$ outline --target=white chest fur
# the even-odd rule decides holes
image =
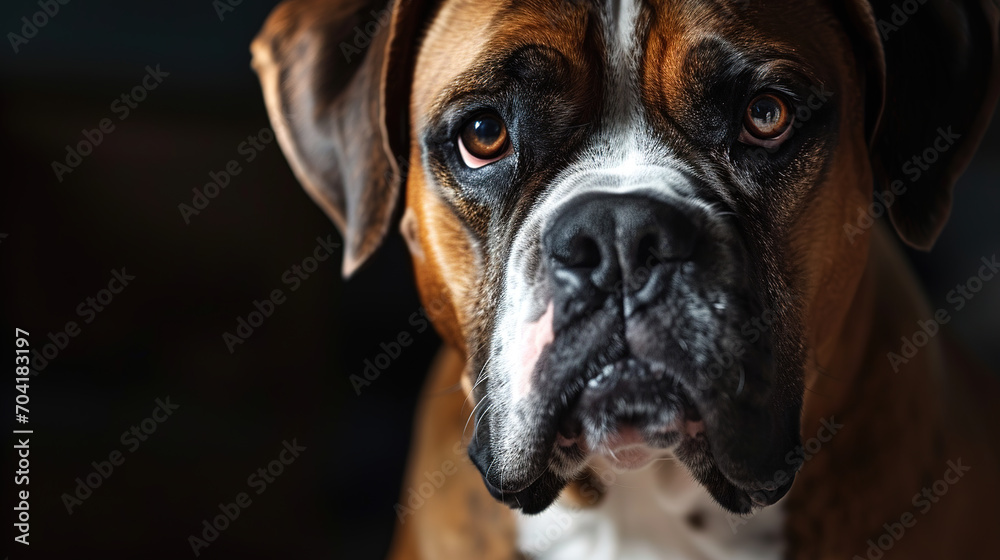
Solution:
[[[618,474],[603,467],[598,471],[608,486],[607,492],[598,506],[582,509],[568,506],[561,500],[539,515],[519,515],[519,548],[529,558],[540,560],[744,560],[779,559],[784,551],[782,532],[783,515],[781,502],[744,519],[728,513],[716,504],[705,490],[691,478],[682,465],[672,458],[664,458],[639,471]]]

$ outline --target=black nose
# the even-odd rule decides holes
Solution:
[[[556,295],[575,299],[602,300],[609,294],[620,294],[625,304],[626,315],[637,306],[648,302],[659,294],[666,280],[677,265],[694,257],[698,231],[691,219],[677,207],[645,197],[633,195],[602,195],[585,197],[563,208],[543,236],[543,246],[549,258]]]

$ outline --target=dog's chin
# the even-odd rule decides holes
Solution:
[[[741,485],[732,481],[723,474],[711,453],[706,434],[702,430],[694,434],[686,433],[665,441],[646,441],[627,431],[611,438],[595,450],[589,450],[586,443],[570,440],[560,435],[549,467],[543,470],[526,486],[518,490],[507,488],[503,491],[484,478],[485,485],[494,498],[529,515],[542,512],[555,502],[568,482],[578,477],[592,462],[599,461],[616,472],[636,471],[648,467],[657,460],[679,460],[720,506],[734,514],[748,514],[759,508],[774,504],[787,493],[794,481],[791,477],[785,484],[766,487]],[[476,460],[477,454],[472,453],[473,460],[483,473],[486,462]]]
[[[733,441],[734,433],[716,434],[712,429],[720,417],[731,418],[731,414],[721,414],[695,399],[696,392],[691,391],[664,370],[628,359],[603,368],[602,372],[570,395],[563,393],[546,400],[557,417],[535,428],[534,435],[545,443],[532,458],[534,474],[506,472],[504,480],[497,477],[495,455],[488,445],[470,444],[470,456],[484,476],[484,482],[493,497],[528,514],[541,512],[552,504],[569,481],[575,478],[594,460],[601,460],[617,471],[644,469],[659,458],[676,457],[723,508],[738,514],[745,514],[763,506],[771,505],[787,493],[795,474],[775,484],[774,478],[748,476],[747,464],[730,456],[729,446],[718,443]],[[476,441],[491,441],[487,432]],[[480,428],[487,428],[488,422],[482,422]],[[762,461],[773,465],[773,459]]]

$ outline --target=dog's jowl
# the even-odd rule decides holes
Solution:
[[[894,239],[929,250],[948,218],[954,182],[970,159],[989,121],[998,93],[998,8],[994,2],[927,0],[885,39],[878,26],[899,8],[884,0],[715,1],[705,0],[421,1],[288,0],[277,8],[251,48],[274,130],[297,177],[344,235],[344,273],[350,275],[377,249],[389,228],[399,226],[410,248],[420,293],[445,344],[419,408],[407,487],[455,459],[456,442],[469,456],[397,529],[392,558],[865,558],[873,541],[882,555],[899,558],[993,558],[987,536],[998,520],[997,415],[989,410],[998,382],[958,357],[945,336],[935,337],[913,360],[894,368],[885,358],[917,321],[933,316]],[[971,468],[928,508],[915,508],[912,499],[952,461]],[[854,227],[874,195],[901,182],[880,226]],[[877,539],[905,515],[914,523],[886,549]],[[368,28],[372,40],[361,50],[355,36]]]

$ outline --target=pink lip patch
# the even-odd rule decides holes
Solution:
[[[538,359],[543,349],[554,340],[552,325],[554,310],[553,305],[550,301],[546,310],[539,319],[526,325],[518,340],[519,354],[519,368],[515,382],[515,397],[519,399],[527,395],[531,388],[531,377]]]
[[[586,443],[584,439],[576,437],[574,438],[568,438],[561,433],[557,433],[556,442],[557,445],[568,448],[574,445],[580,445],[582,449],[586,447]]]
[[[606,435],[598,442],[588,445],[586,435],[580,434],[570,438],[560,432],[556,434],[556,445],[563,448],[569,448],[576,446],[586,455],[594,454],[602,456],[618,468],[626,470],[633,470],[644,467],[656,458],[658,451],[646,443],[645,439],[640,431],[629,425],[623,425],[615,432]],[[705,431],[704,421],[687,421],[681,417],[674,422],[659,429],[662,433],[677,432],[694,438]]]
[[[654,459],[654,455],[649,447],[638,445],[632,445],[609,453],[608,457],[617,468],[623,470],[637,470],[649,464]]]
[[[612,461],[619,468],[630,470],[638,469],[647,464],[653,459],[652,450],[646,445],[640,432],[631,426],[624,426],[616,433],[602,443],[603,450],[602,454]]]
[[[684,424],[685,431],[687,435],[693,438],[699,434],[705,431],[704,421],[686,421]]]
[[[639,431],[633,427],[629,426],[622,426],[616,434],[609,438],[606,444],[607,448],[613,451],[644,443],[643,437]]]

